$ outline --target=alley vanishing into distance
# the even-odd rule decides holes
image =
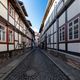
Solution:
[[[0,80],[80,80],[80,0],[0,0]]]
[[[4,79],[7,80],[69,80],[67,76],[52,62],[45,54],[40,51],[40,49],[36,48],[33,52],[28,55],[16,68]]]

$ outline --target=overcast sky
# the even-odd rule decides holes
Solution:
[[[24,4],[27,12],[28,14],[28,18],[26,18],[30,20],[32,24],[32,28],[36,31],[38,32],[40,28],[41,23],[44,15],[47,3],[48,0],[20,0],[23,1]]]

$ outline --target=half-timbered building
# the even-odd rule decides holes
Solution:
[[[80,46],[80,0],[49,0],[46,10],[42,23],[40,29],[40,37],[39,42],[42,48],[46,48],[45,49],[54,51],[65,54],[70,57],[73,55],[80,56],[80,48],[79,50]],[[72,60],[74,58],[73,56]]]
[[[32,43],[34,39],[34,32],[31,28],[30,25],[31,27],[30,21],[29,21],[25,18],[29,16],[28,15],[24,6],[23,2],[22,2],[18,0],[0,0],[0,53],[8,52],[22,49],[23,48],[23,44],[28,48],[32,46]]]

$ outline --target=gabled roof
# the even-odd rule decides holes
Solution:
[[[27,21],[28,25],[31,26],[33,25],[31,23],[28,19]]]
[[[28,17],[28,15],[25,8],[24,3],[22,1],[18,1],[18,2],[20,5],[26,17],[27,15]]]

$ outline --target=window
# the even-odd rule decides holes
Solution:
[[[78,39],[79,37],[79,19],[78,18],[69,23],[69,35],[68,33],[69,37],[69,40]]]
[[[59,29],[59,35],[60,33],[59,38],[60,41],[64,41],[65,39],[65,30],[64,26]]]
[[[12,43],[13,41],[13,33],[10,29],[9,31],[9,42]]]
[[[74,19],[74,39],[78,38],[78,34],[79,32],[78,29],[79,31],[78,26],[79,26],[78,23],[79,22],[77,18],[75,21]]]
[[[73,31],[72,26],[72,22],[70,22],[69,25],[69,39],[71,40],[73,37]]]
[[[5,41],[5,28],[0,25],[0,41]]]

